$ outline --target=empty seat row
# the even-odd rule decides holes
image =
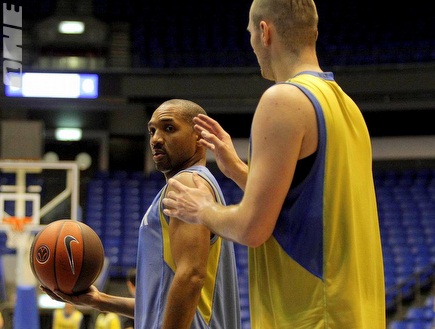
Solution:
[[[414,306],[409,308],[405,315],[403,319],[399,320],[392,321],[387,329],[433,329],[435,326],[435,315],[434,302],[435,296],[431,295],[426,298],[423,306]]]

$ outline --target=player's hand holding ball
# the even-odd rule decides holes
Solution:
[[[91,290],[96,288],[90,286],[95,282],[102,269],[104,261],[104,251],[102,243],[99,237],[93,229],[86,224],[73,220],[58,220],[49,224],[35,236],[31,246],[30,255],[30,262],[31,268],[35,276],[43,286],[52,291],[59,291],[68,295],[74,295],[82,293],[86,291],[91,287]],[[52,298],[57,299],[56,297],[49,293]]]

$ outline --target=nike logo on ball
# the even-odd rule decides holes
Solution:
[[[71,270],[73,275],[75,275],[75,267],[73,253],[71,247],[71,243],[74,242],[78,243],[77,239],[74,237],[70,235],[67,235],[64,239],[65,248],[66,248],[70,265]]]

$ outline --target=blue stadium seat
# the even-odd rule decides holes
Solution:
[[[408,323],[404,321],[394,321],[389,325],[389,329],[408,329]]]
[[[421,173],[417,170],[404,172],[394,169],[374,171],[384,258],[385,284],[387,290],[386,301],[388,310],[394,310],[400,297],[406,300],[413,298],[417,286],[434,279],[427,272],[418,274],[425,266],[435,263],[435,171],[426,170]],[[95,197],[93,201],[88,194],[86,213],[88,222],[104,233],[104,243],[111,261],[111,276],[119,276],[125,274],[127,269],[136,263],[138,229],[144,213],[158,192],[165,183],[163,175],[157,171],[146,177],[141,173],[129,174],[123,179],[114,179],[111,174],[99,175],[96,181],[89,184],[89,189]],[[235,249],[240,289],[243,328],[249,328],[249,310],[247,268],[247,248],[235,243]],[[234,183],[223,176],[216,175],[228,203],[237,203],[244,194]],[[407,320],[402,322],[391,323],[390,328],[421,328],[425,323]]]
[[[422,320],[412,320],[414,321],[409,321],[408,324],[407,329],[432,329],[432,325],[431,322]]]

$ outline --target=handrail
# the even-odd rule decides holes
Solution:
[[[385,292],[386,296],[391,294],[395,297],[394,302],[389,305],[387,305],[387,309],[395,309],[395,311],[399,316],[403,315],[404,302],[406,299],[402,292],[403,287],[416,282],[413,288],[413,293],[415,301],[420,301],[422,293],[423,288],[428,285],[432,285],[435,281],[435,263],[426,266],[421,268],[417,271],[401,280],[401,282],[393,286],[387,288]],[[429,277],[429,281],[422,282],[420,277],[425,277],[427,274]]]

